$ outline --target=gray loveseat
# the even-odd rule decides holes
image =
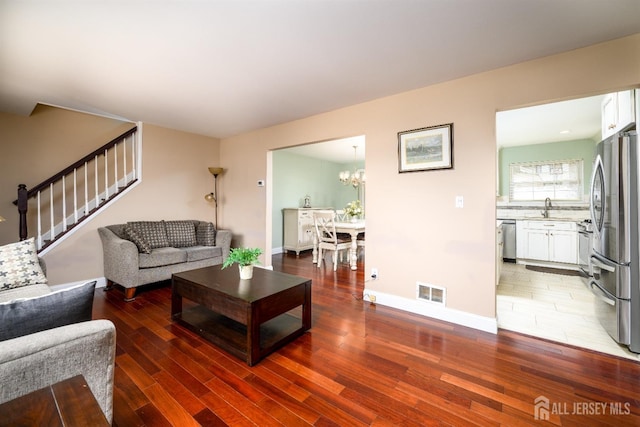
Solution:
[[[98,229],[103,247],[104,275],[107,280],[107,290],[115,283],[125,288],[125,301],[132,301],[135,297],[136,288],[143,285],[170,279],[173,273],[221,264],[229,255],[232,233],[227,230],[215,230],[212,223],[195,220],[178,220],[174,221],[139,221],[122,224],[109,225]]]
[[[0,319],[0,404],[78,375],[83,375],[108,422],[111,423],[113,414],[113,394],[116,335],[115,327],[110,320],[91,320],[95,282],[90,282],[53,292],[47,284],[44,262],[37,257],[33,239],[0,247]]]

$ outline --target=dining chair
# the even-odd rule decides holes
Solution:
[[[317,266],[320,267],[324,257],[323,250],[333,251],[332,257],[333,263],[333,270],[337,271],[338,252],[344,250],[350,251],[351,245],[351,239],[343,239],[338,237],[335,226],[335,211],[314,211],[313,214],[317,240],[318,242],[318,253]]]
[[[363,232],[358,234],[356,244],[357,242],[358,253],[359,251],[358,256],[362,255],[363,251],[364,253],[365,243],[365,232]]]
[[[349,220],[349,218],[347,214],[345,213],[344,209],[338,209],[340,210],[335,210],[336,218],[335,216],[336,221],[340,222],[344,222]]]

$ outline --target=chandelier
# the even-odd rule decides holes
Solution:
[[[339,180],[345,185],[351,185],[355,188],[357,188],[365,183],[366,179],[365,169],[357,169],[352,172],[348,171],[341,171],[339,174]],[[354,145],[354,161],[357,159],[356,154],[358,146]]]

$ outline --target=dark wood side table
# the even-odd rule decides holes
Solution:
[[[297,276],[254,267],[253,279],[240,280],[237,265],[222,270],[220,265],[172,274],[172,293],[171,316],[176,321],[232,354],[246,361],[250,367],[270,353],[298,337],[311,328],[311,280]],[[197,304],[183,310],[183,297]],[[292,310],[302,307],[301,315],[296,316]]]
[[[89,427],[109,426],[105,416],[85,380],[83,376],[79,375],[4,403],[0,405],[0,426],[41,426],[56,427],[60,426]]]

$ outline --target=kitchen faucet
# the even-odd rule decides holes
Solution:
[[[548,196],[545,200],[544,211],[541,212],[544,218],[548,218],[549,216],[549,210],[551,207],[551,200]]]

